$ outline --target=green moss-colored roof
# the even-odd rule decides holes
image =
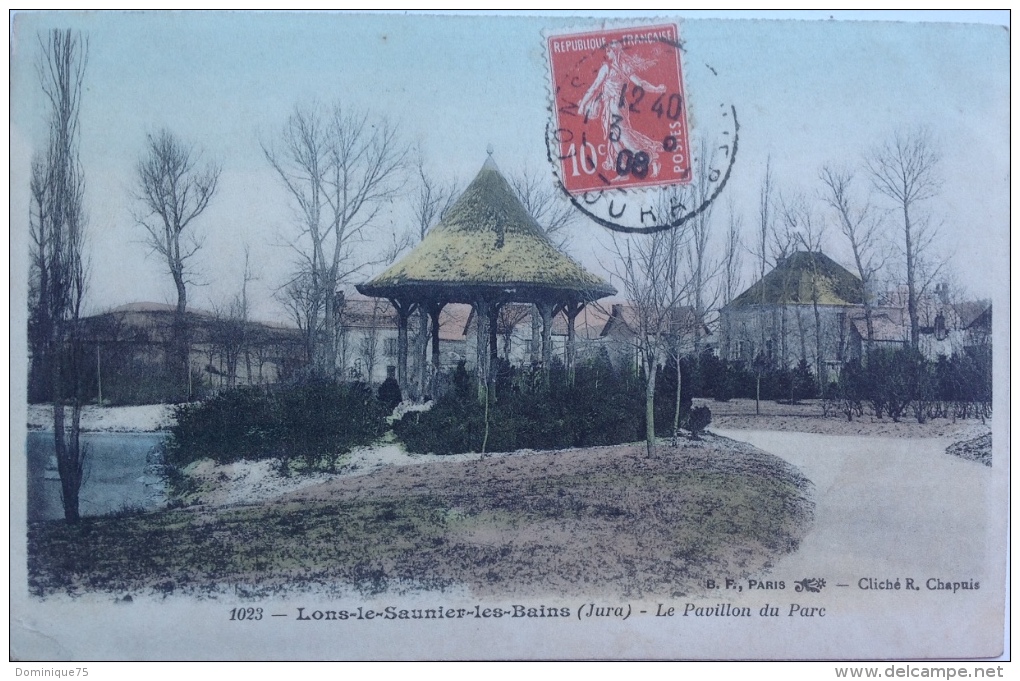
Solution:
[[[525,302],[564,296],[592,300],[614,294],[615,290],[601,278],[589,272],[557,249],[529,214],[490,158],[446,215],[411,252],[370,281],[357,287],[365,295],[393,297],[441,297],[449,301],[466,302],[490,294]]]
[[[819,305],[863,305],[863,285],[859,278],[821,252],[795,252],[778,265],[761,280],[757,282],[734,299],[727,307],[738,307],[756,305],[785,305],[812,304],[816,286]]]

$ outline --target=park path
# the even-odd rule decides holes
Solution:
[[[985,575],[989,560],[996,560],[989,521],[997,511],[992,507],[992,468],[944,453],[950,440],[931,438],[895,438],[823,435],[791,432],[712,429],[715,433],[754,445],[795,465],[814,483],[815,521],[798,551],[777,561],[771,573],[778,576],[830,575],[845,583],[864,577]]]

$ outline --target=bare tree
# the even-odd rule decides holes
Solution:
[[[819,176],[826,188],[825,200],[837,215],[840,230],[850,244],[856,269],[863,286],[863,303],[868,341],[874,340],[873,299],[877,273],[884,266],[886,259],[880,246],[883,229],[883,223],[869,201],[856,199],[853,194],[854,175],[851,171],[824,166]]]
[[[368,236],[367,231],[401,186],[400,179],[408,151],[398,141],[396,129],[384,120],[372,122],[367,115],[336,104],[330,109],[297,107],[285,124],[278,145],[262,145],[265,156],[297,206],[298,236],[290,243],[298,258],[295,276],[282,290],[300,296],[294,303],[301,310],[314,373],[331,376],[335,371],[341,331],[336,307],[343,287],[358,272],[374,263],[356,255],[357,248]]]
[[[742,220],[740,216],[736,214],[732,201],[729,205],[728,223],[721,265],[722,269],[722,278],[717,296],[723,307],[727,305],[737,296],[741,286],[742,250],[743,246],[741,238]],[[732,328],[727,327],[721,329],[721,337],[727,345],[721,349],[723,358],[728,360],[731,356],[730,344],[732,335]],[[720,321],[721,325],[729,325],[730,315],[722,315]]]
[[[736,213],[731,202],[729,210],[726,238],[723,254],[723,268],[722,288],[719,296],[723,305],[727,304],[737,296],[742,284],[742,250],[743,244],[741,236],[743,225],[742,217]]]
[[[86,241],[86,218],[83,204],[85,183],[79,156],[79,122],[82,90],[88,51],[87,41],[72,31],[52,30],[45,39],[40,37],[42,56],[38,68],[41,86],[49,104],[49,134],[45,155],[33,159],[30,183],[32,206],[30,213],[30,334],[34,364],[38,363],[48,380],[49,397],[53,407],[55,453],[61,485],[61,496],[65,520],[70,524],[79,522],[79,495],[85,472],[86,449],[80,440],[80,419],[84,396],[83,375],[85,371],[80,319],[87,282],[87,265],[84,253]],[[65,419],[65,406],[70,401],[71,421],[68,428]]]
[[[795,242],[808,253],[811,272],[809,296],[811,300],[814,320],[814,361],[816,377],[820,394],[824,389],[826,380],[823,351],[823,332],[820,306],[821,290],[821,273],[817,254],[821,254],[824,235],[824,223],[818,218],[802,194],[789,201],[783,200],[781,211],[787,234],[791,235]],[[801,360],[807,362],[806,335],[799,305],[797,317],[801,349]],[[794,401],[794,381],[791,381],[791,402]]]
[[[918,303],[921,286],[918,280],[919,268],[935,236],[931,223],[918,217],[918,204],[935,196],[942,185],[936,172],[940,158],[930,134],[921,130],[909,134],[897,133],[892,140],[873,152],[865,162],[876,190],[893,201],[902,213],[903,225],[903,248],[908,301],[907,302],[912,348],[918,349],[920,331]]]
[[[136,167],[138,179],[137,196],[145,211],[136,216],[136,220],[146,231],[148,245],[165,260],[176,290],[177,298],[174,316],[172,366],[182,392],[190,383],[189,343],[186,317],[187,305],[187,285],[192,282],[188,260],[201,248],[202,240],[189,225],[206,210],[218,186],[220,167],[214,163],[200,165],[201,153],[182,141],[166,128],[155,135],[148,135],[146,151]]]
[[[755,241],[751,252],[756,256],[759,272],[759,281],[765,278],[768,260],[769,236],[772,231],[774,219],[772,212],[774,200],[773,196],[774,190],[771,166],[771,157],[767,159],[765,172],[759,190],[759,219],[756,228]]]
[[[300,271],[277,292],[275,296],[288,312],[301,333],[301,341],[305,364],[312,365],[316,344],[316,338],[319,328],[319,297],[320,293],[313,284],[313,278],[311,273],[306,271]]]
[[[248,284],[256,278],[252,272],[249,246],[245,244],[244,249],[244,267],[241,290],[230,301],[225,308],[215,310],[211,331],[212,343],[220,352],[224,366],[223,372],[226,377],[228,387],[236,387],[238,376],[238,364],[243,356],[245,360],[245,374],[248,384],[252,383],[253,372],[251,364],[252,336],[248,298]]]
[[[765,160],[765,171],[758,192],[758,222],[755,232],[755,241],[752,251],[758,262],[758,281],[765,280],[765,271],[768,266],[768,242],[773,224],[772,206],[773,202],[772,156]],[[764,361],[766,324],[765,295],[765,285],[761,286],[758,314],[758,323],[761,333],[760,343],[755,354],[755,414],[760,413],[761,384]]]
[[[690,301],[693,309],[694,319],[693,331],[695,352],[700,354],[701,334],[706,325],[708,311],[716,306],[717,300],[709,285],[719,272],[721,261],[715,260],[709,252],[713,225],[712,221],[713,205],[710,200],[714,188],[709,177],[714,155],[709,153],[709,143],[703,138],[699,144],[702,161],[699,165],[695,181],[687,188],[688,200],[693,205],[701,205],[708,204],[708,208],[700,212],[686,225],[689,238],[686,242],[685,254],[689,275]]]
[[[503,344],[504,354],[507,360],[510,361],[511,345],[511,341],[516,327],[532,315],[532,306],[525,303],[506,303],[501,305],[495,318],[495,322],[503,337]]]
[[[757,261],[760,282],[764,280],[768,262],[769,236],[773,229],[774,217],[772,211],[774,201],[773,194],[774,190],[770,156],[769,156],[759,190],[759,200],[758,223],[756,227],[754,244],[751,250]],[[754,354],[753,365],[756,381],[756,415],[760,413],[760,390],[762,376],[766,367],[766,358],[764,352],[766,344],[767,313],[765,307],[766,286],[760,286],[759,306],[756,314],[760,333],[760,343]]]
[[[535,173],[526,167],[521,171],[510,176],[509,183],[528,213],[539,225],[560,251],[569,247],[569,227],[574,224],[577,218],[577,213],[555,188],[553,184],[546,181],[545,176],[540,173]]]
[[[671,338],[675,335],[673,326],[678,318],[677,311],[686,291],[677,272],[678,254],[676,230],[666,230],[655,234],[618,237],[614,234],[611,247],[616,259],[615,276],[622,282],[625,293],[633,308],[633,339],[645,376],[646,449],[648,457],[654,457],[656,449],[654,409],[655,388],[658,363],[668,351]]]
[[[695,356],[699,355],[702,332],[707,311],[715,302],[709,290],[709,280],[715,276],[718,263],[710,261],[708,251],[711,222],[711,208],[698,214],[687,226],[687,230],[673,229],[664,231],[660,236],[661,254],[664,264],[661,275],[662,279],[656,282],[672,305],[664,350],[677,371],[672,426],[672,444],[676,446],[679,435],[683,385],[681,363],[684,353],[693,347]],[[708,175],[709,163],[703,163],[694,184],[682,189],[672,187],[660,192],[656,212],[661,215],[672,215],[676,207],[690,204],[699,205],[707,200],[710,190]],[[702,153],[706,154],[706,145],[702,141]]]

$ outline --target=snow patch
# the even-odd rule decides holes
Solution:
[[[83,407],[81,421],[82,430],[88,432],[154,432],[168,429],[173,423],[173,411],[176,405],[168,404],[117,407],[104,407],[89,405]],[[27,417],[28,431],[53,431],[53,405],[29,405]],[[70,410],[66,409],[64,419],[70,419]]]
[[[285,477],[279,474],[276,460],[244,461],[219,466],[207,458],[189,466],[186,472],[200,482],[199,503],[213,505],[228,505],[260,503],[300,489],[330,480],[334,476],[324,473],[318,473]]]
[[[201,490],[194,499],[197,503],[215,506],[262,503],[304,488],[328,482],[334,479],[366,475],[389,466],[407,466],[438,462],[458,462],[513,455],[509,453],[488,454],[470,453],[452,455],[408,454],[400,445],[392,443],[381,443],[358,448],[341,459],[337,473],[300,473],[289,476],[280,475],[278,460],[243,461],[219,466],[207,458],[190,465],[185,472],[197,480]],[[526,452],[520,451],[512,454],[519,455]]]
[[[429,401],[422,403],[417,403],[404,401],[396,406],[392,414],[389,418],[391,422],[398,421],[404,417],[407,413],[416,412],[425,412],[431,410],[435,401]]]

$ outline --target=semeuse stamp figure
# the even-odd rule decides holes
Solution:
[[[691,178],[686,102],[680,63],[680,52],[675,24],[554,36],[548,38],[557,130],[555,136],[561,183],[571,195],[603,190],[659,186],[687,183]]]

